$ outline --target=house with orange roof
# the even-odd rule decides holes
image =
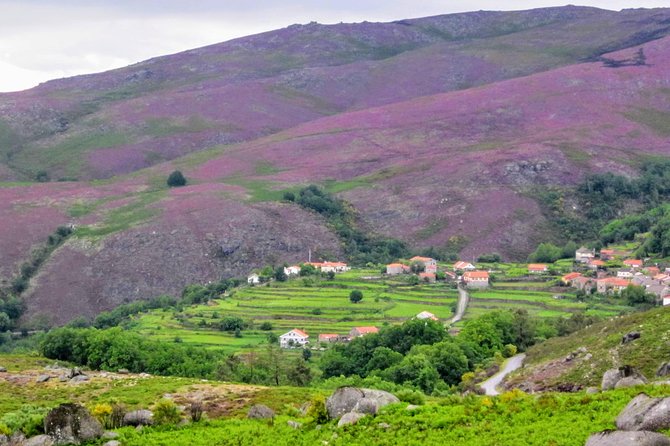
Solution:
[[[644,265],[642,260],[634,259],[627,259],[623,261],[623,264],[632,268],[640,268]]]
[[[340,341],[341,340],[341,336],[342,335],[329,333],[330,334],[319,334],[318,341],[321,343],[335,343]]]
[[[528,272],[531,274],[540,274],[548,272],[548,265],[544,264],[529,264],[528,267]]]
[[[608,277],[596,281],[597,287],[597,292],[604,294],[614,293],[618,293],[625,289],[632,282],[629,280],[620,278]]]
[[[597,270],[597,269],[606,267],[606,263],[604,261],[597,259],[593,259],[589,261],[588,266],[591,269]]]
[[[436,274],[434,273],[427,272],[423,272],[418,275],[420,280],[426,282],[431,283],[435,283],[436,281]]]
[[[460,270],[465,271],[472,271],[476,270],[476,268],[472,263],[464,261],[457,261],[454,265],[453,267],[454,271]]]
[[[378,328],[374,326],[363,326],[361,327],[355,327],[350,330],[349,336],[351,339],[363,336],[368,334],[372,334],[380,332]]]
[[[660,275],[660,270],[658,267],[654,266],[650,266],[645,268],[648,276],[654,277],[658,275]]]
[[[337,273],[349,271],[350,267],[346,263],[340,262],[309,262],[305,263],[312,266],[322,272],[333,272]]]
[[[421,263],[424,267],[424,272],[431,273],[435,273],[437,270],[437,261],[433,258],[418,256],[410,258],[410,262],[415,263]]]
[[[467,271],[463,274],[462,279],[467,287],[489,287],[489,275],[487,271]]]
[[[387,265],[386,266],[386,274],[389,275],[397,275],[409,272],[410,268],[406,265],[399,263],[392,263]]]
[[[573,280],[579,277],[582,277],[582,274],[578,272],[572,272],[562,276],[561,281],[566,285],[574,286],[572,284]]]
[[[606,260],[604,261],[610,260],[614,257],[615,253],[616,252],[612,249],[601,249],[599,255],[601,260]]]
[[[302,347],[309,343],[309,335],[305,332],[299,329],[295,328],[294,329],[284,334],[279,337],[280,343],[280,348],[293,348]]]

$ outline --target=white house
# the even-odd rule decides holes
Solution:
[[[309,343],[308,339],[309,335],[303,331],[296,328],[284,334],[279,337],[280,343],[280,348],[288,348],[301,347]]]
[[[260,282],[260,278],[258,274],[254,273],[250,275],[249,275],[247,279],[248,284],[259,284]]]
[[[581,263],[588,263],[593,259],[595,258],[595,250],[592,250],[585,247],[582,247],[575,251],[575,261]]]
[[[284,273],[288,276],[292,276],[299,275],[300,271],[301,271],[301,267],[297,265],[293,265],[293,266],[284,267]]]
[[[476,268],[472,263],[464,261],[459,261],[455,263],[453,267],[454,271],[459,270],[468,271],[472,271],[476,270]]]
[[[416,318],[421,320],[425,320],[428,319],[437,321],[438,319],[435,315],[427,311],[422,311],[421,313],[417,314]]]
[[[489,276],[488,272],[484,271],[468,271],[463,274],[463,281],[467,287],[489,287]]]
[[[346,263],[340,262],[321,262],[323,263],[316,262],[306,263],[311,265],[322,272],[333,272],[337,273],[349,271],[351,269]]]
[[[622,269],[618,271],[617,272],[617,277],[620,278],[628,279],[632,279],[633,275],[633,271],[629,269]]]

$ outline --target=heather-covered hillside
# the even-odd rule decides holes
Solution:
[[[74,224],[75,233],[49,255],[22,295],[28,306],[27,320],[41,314],[59,323],[81,314],[92,315],[124,301],[178,293],[185,284],[242,275],[265,263],[304,261],[309,249],[318,257],[342,258],[342,243],[321,216],[280,200],[283,193],[316,182],[353,205],[361,229],[404,240],[412,248],[448,246],[467,257],[498,250],[505,258],[524,258],[539,242],[553,238],[536,194],[550,186],[573,186],[588,173],[610,171],[632,175],[647,156],[670,155],[670,36],[670,10],[630,10],[617,13],[589,8],[567,7],[508,13],[468,13],[382,24],[375,23],[297,26],[147,61],[119,70],[50,82],[25,92],[0,95],[0,181],[27,181],[0,184],[0,282],[7,288],[31,255],[61,225]],[[164,181],[173,169],[183,170],[189,182],[184,188],[168,189]]]

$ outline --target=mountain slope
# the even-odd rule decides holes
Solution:
[[[375,23],[296,26],[143,62],[123,69],[49,82],[26,92],[0,95],[0,161],[13,169],[15,174],[32,180],[39,171],[46,171],[51,178],[102,178],[125,173],[213,146],[249,140],[327,115],[481,85],[565,65],[668,34],[670,15],[669,10],[631,10],[618,13],[590,8],[566,7],[514,12],[481,12],[449,15],[388,23]]]

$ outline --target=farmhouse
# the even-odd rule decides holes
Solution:
[[[352,328],[349,334],[349,336],[351,339],[363,336],[369,334],[376,333],[380,332],[378,328],[374,326],[366,326],[362,327],[356,327]]]
[[[582,274],[577,272],[572,272],[562,276],[561,280],[563,284],[567,285],[574,286],[573,283],[574,280],[580,277],[582,277]]]
[[[489,276],[488,272],[484,271],[468,271],[463,274],[463,282],[469,287],[487,287],[489,284]]]
[[[591,291],[596,285],[595,281],[591,278],[582,276],[572,279],[572,286],[580,290],[590,293]]]
[[[408,266],[398,263],[391,263],[386,266],[386,274],[389,275],[397,275],[408,272],[410,268]]]
[[[317,340],[321,343],[335,343],[340,341],[342,337],[338,334],[320,334]]]
[[[630,281],[625,279],[610,277],[606,278],[597,280],[597,292],[602,294],[615,293],[621,292],[624,289],[630,284]]]
[[[417,314],[416,318],[422,320],[426,320],[428,319],[432,320],[437,321],[438,319],[435,315],[427,311],[422,311],[421,313]]]
[[[642,260],[634,259],[627,259],[623,261],[623,264],[632,268],[640,268],[644,265],[643,264]]]
[[[631,279],[633,276],[633,271],[630,269],[619,269],[621,270],[617,271],[617,276],[618,278]]]
[[[585,247],[582,247],[575,251],[575,262],[582,263],[589,263],[595,256],[595,250],[589,249]]]
[[[544,273],[548,271],[548,266],[545,264],[529,264],[528,267],[528,272],[532,274],[540,274]]]
[[[293,265],[293,266],[284,267],[284,273],[288,276],[298,276],[301,270],[301,267],[297,265]]]
[[[605,268],[606,264],[603,260],[593,259],[588,262],[588,267],[591,269],[596,270],[600,268]]]
[[[414,263],[415,262],[422,264],[424,267],[424,271],[428,273],[435,273],[437,270],[437,261],[431,258],[418,256],[413,257],[409,260]]]
[[[419,273],[419,279],[422,281],[430,283],[435,283],[436,281],[436,275],[435,273],[425,272],[421,272],[423,273]]]
[[[600,252],[600,259],[605,261],[610,260],[614,257],[615,253],[613,249],[601,249]]]
[[[468,271],[472,271],[476,270],[476,267],[471,263],[463,261],[459,261],[455,263],[453,267],[454,271],[459,270]]]
[[[315,262],[306,263],[311,265],[322,272],[333,272],[337,273],[349,271],[350,269],[346,263],[340,262],[321,262],[323,263]]]
[[[248,284],[259,284],[260,282],[260,278],[258,274],[254,273],[250,275],[249,275],[247,279]]]
[[[296,328],[284,334],[279,337],[280,341],[280,348],[288,348],[301,347],[309,343],[308,339],[309,335],[303,331]]]
[[[649,276],[654,277],[658,275],[660,275],[660,270],[658,267],[652,266],[646,268],[646,272]]]

